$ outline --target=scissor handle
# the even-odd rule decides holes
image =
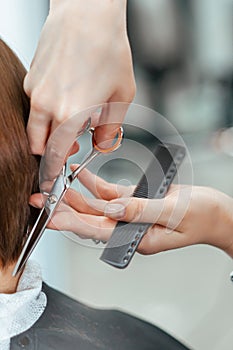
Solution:
[[[123,129],[124,128],[120,127],[119,128],[117,131],[117,139],[113,145],[111,146],[113,147],[106,148],[102,148],[98,146],[95,140],[94,133],[95,128],[91,128],[90,131],[92,134],[92,140],[93,148],[99,152],[102,153],[110,153],[118,149],[120,146],[122,142],[123,136],[124,134]]]

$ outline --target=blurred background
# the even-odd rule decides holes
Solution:
[[[167,118],[176,128],[183,138],[189,150],[192,162],[194,184],[212,186],[233,196],[233,118],[232,97],[233,57],[232,24],[232,0],[128,0],[128,29],[133,55],[137,87],[136,103],[152,108]],[[49,284],[79,300],[96,307],[121,309],[154,323],[176,337],[195,350],[231,350],[233,342],[232,326],[233,322],[233,286],[230,281],[229,274],[233,268],[232,260],[223,253],[212,247],[204,246],[189,247],[178,251],[167,252],[150,257],[136,256],[129,268],[123,271],[117,271],[99,261],[101,250],[75,243],[58,232],[47,231],[34,254],[34,259],[38,260],[42,267],[44,279]],[[48,13],[49,0],[0,0],[0,34],[17,53],[28,68],[34,53],[41,29]],[[116,167],[113,172],[106,166],[104,176],[112,181],[119,180]],[[152,130],[156,127],[152,123],[145,128]],[[133,172],[128,172],[129,180],[133,177]],[[127,169],[127,165],[124,175],[127,179]]]
[[[174,123],[181,133],[187,133],[199,131],[210,131],[231,126],[233,122],[232,95],[232,71],[233,67],[232,26],[232,0],[148,0],[144,1],[136,0],[128,0],[129,16],[128,24],[130,40],[134,58],[138,92],[136,102],[149,106],[165,116]]]

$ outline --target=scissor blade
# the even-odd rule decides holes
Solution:
[[[42,235],[50,219],[50,213],[49,209],[47,209],[43,208],[40,213],[40,214],[27,239],[25,243],[22,251],[12,274],[14,276],[18,275],[17,274],[25,265]]]
[[[47,199],[44,207],[41,211],[38,218],[35,223],[24,245],[21,253],[15,267],[12,275],[14,276],[23,268],[42,235],[55,210],[59,204],[63,197],[69,187],[68,183],[66,187],[65,169],[64,165],[60,174],[57,178],[53,185],[52,189]]]
[[[93,150],[79,166],[68,176],[68,180],[72,183],[73,181],[84,168],[86,168],[89,163],[99,154],[101,154],[97,151]]]

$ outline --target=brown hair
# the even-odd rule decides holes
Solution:
[[[34,157],[30,154],[30,150],[25,129],[29,114],[29,100],[23,90],[23,80],[26,73],[25,69],[19,60],[9,47],[0,39],[0,266],[4,267],[17,260],[21,250],[29,215],[29,208],[28,204],[29,198],[35,184],[35,179],[37,172],[37,164]]]

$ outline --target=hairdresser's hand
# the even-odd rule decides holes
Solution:
[[[79,179],[84,185],[88,185],[89,190],[93,193],[96,198],[88,198],[76,191],[71,189],[67,192],[63,201],[59,206],[48,225],[48,228],[61,231],[70,231],[75,233],[80,237],[84,239],[93,239],[107,241],[110,237],[113,230],[116,224],[116,221],[106,217],[103,215],[104,209],[109,200],[123,196],[129,197],[133,191],[133,187],[110,184],[94,175],[85,168],[79,175]],[[32,195],[30,199],[30,204],[38,208],[42,208],[46,199],[41,194],[37,193]],[[76,165],[71,167],[72,171],[78,166]]]
[[[152,224],[139,246],[138,251],[143,254],[154,254],[163,251],[203,243],[219,247],[233,257],[233,199],[218,191],[210,188],[172,185],[165,199],[151,200],[131,198],[134,188],[110,184],[95,176],[86,169],[79,174],[79,179],[97,199],[88,199],[73,190],[68,192],[65,203],[55,215],[50,224],[50,228],[62,230],[70,230],[85,238],[92,238],[100,240],[108,240],[118,220],[129,222],[148,222]],[[33,195],[31,203],[39,206],[38,195]]]
[[[154,199],[149,200],[129,197],[133,191],[133,187],[129,188],[122,186],[116,191],[116,185],[109,184],[86,170],[79,175],[79,180],[99,199],[95,203],[95,209],[106,218],[119,221],[132,222],[143,222],[152,224],[143,239],[139,247],[138,251],[143,254],[154,254],[159,252],[201,243],[212,245],[220,248],[225,251],[233,257],[233,199],[226,195],[214,189],[205,187],[172,185],[169,191],[164,199]],[[102,226],[97,228],[99,240],[106,228],[104,218],[103,219]],[[71,204],[76,202],[74,197]],[[104,240],[107,238],[105,234]]]
[[[121,198],[112,200],[105,205],[104,211],[104,215],[112,219],[130,222],[144,222],[153,224],[149,229],[139,246],[138,251],[143,254],[154,254],[163,251],[202,243],[215,246],[223,250],[233,257],[233,199],[226,195],[214,189],[205,187],[172,185],[168,193],[164,199],[157,199],[151,200],[135,198]]]
[[[135,93],[135,83],[130,49],[126,29],[126,0],[76,0],[70,1],[50,0],[51,6],[49,15],[44,26],[33,62],[24,82],[24,87],[27,94],[31,99],[31,108],[28,126],[28,134],[33,154],[42,154],[49,136],[60,124],[73,115],[89,107],[110,101],[131,102]],[[65,138],[71,141],[84,122],[81,116],[74,126],[64,129],[64,136],[57,140],[55,153],[58,158],[64,158],[66,150],[62,142]],[[95,135],[98,143],[114,136],[118,125],[99,127]],[[124,115],[120,115],[119,120],[110,120],[110,122],[122,122]],[[51,169],[56,162],[55,158],[54,164],[50,164]]]

